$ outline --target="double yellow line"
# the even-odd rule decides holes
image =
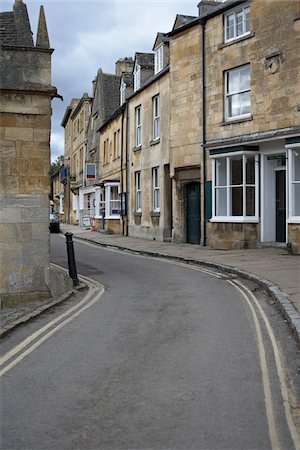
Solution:
[[[31,353],[54,334],[61,329],[94,304],[100,299],[104,292],[104,287],[99,283],[86,277],[81,276],[80,279],[88,285],[89,291],[85,298],[77,304],[69,309],[65,312],[28,337],[22,342],[0,358],[0,377],[4,375]]]

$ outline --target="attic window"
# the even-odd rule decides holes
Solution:
[[[250,9],[249,5],[243,6],[241,5],[224,15],[224,35],[225,42],[231,41],[246,35],[250,33]]]
[[[154,57],[155,69],[155,74],[159,72],[163,69],[163,44],[161,44],[155,51]]]
[[[134,74],[134,91],[138,91],[136,90],[140,89],[141,81],[141,68],[139,64],[137,64],[135,65]]]

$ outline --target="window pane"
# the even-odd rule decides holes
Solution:
[[[240,91],[249,90],[250,88],[250,66],[248,65],[246,66],[245,66],[240,69],[239,68],[240,78]]]
[[[217,188],[216,191],[216,216],[226,216],[227,214],[227,189],[225,188]]]
[[[239,11],[241,12],[237,12],[236,17],[236,36],[239,36],[243,34],[243,11]]]
[[[295,216],[300,216],[300,183],[296,183],[292,185],[293,193],[293,208],[292,215]]]
[[[245,28],[244,32],[246,33],[250,31],[250,8],[248,7],[247,6],[244,10],[245,17],[244,21],[245,19]]]
[[[246,156],[246,184],[254,184],[255,182],[255,161],[254,157],[250,157]]]
[[[246,92],[244,93],[239,95],[240,105],[240,114],[248,114],[251,112],[250,103],[250,92]]]
[[[249,216],[255,216],[255,187],[246,187],[246,215]]]
[[[242,216],[243,214],[243,188],[241,187],[233,187],[235,188],[231,188],[231,208],[232,210],[231,215],[234,216]]]
[[[229,72],[228,71],[227,79],[228,81],[227,86],[227,90],[228,94],[239,92],[239,70],[233,70]]]
[[[231,162],[231,184],[234,185],[241,185],[243,182],[243,174],[242,157],[237,158],[239,159],[232,159]]]
[[[300,149],[296,150],[298,151],[292,151],[293,155],[294,171],[293,181],[300,181]]]
[[[226,178],[227,180],[226,173],[227,173],[226,166],[226,158],[220,158],[220,159],[216,161],[216,186],[226,186]]]
[[[226,39],[232,39],[234,36],[234,14],[233,14],[226,16]]]

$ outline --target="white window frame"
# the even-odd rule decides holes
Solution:
[[[250,63],[242,66],[225,71],[225,77],[224,75],[225,86],[224,90],[225,94],[225,121],[231,121],[238,120],[238,119],[251,117],[251,90],[250,67]],[[238,96],[240,102],[243,95],[249,93],[249,102],[250,112],[233,115],[234,114],[229,115],[230,108],[230,104],[232,100],[232,98]],[[249,68],[249,86],[245,87],[241,87],[241,79],[240,75],[241,71],[245,69],[246,67]],[[229,76],[234,73],[238,73],[239,81],[239,86],[235,89],[229,88]]]
[[[300,216],[295,216],[295,206],[296,202],[295,197],[295,186],[300,184],[300,178],[295,180],[295,157],[300,158],[300,143],[292,144],[285,147],[288,149],[288,223],[300,223]],[[299,200],[300,203],[300,199]]]
[[[163,43],[162,43],[155,49],[154,56],[154,73],[156,74],[162,70],[163,68]]]
[[[212,215],[211,222],[222,222],[245,223],[257,223],[259,220],[259,155],[252,152],[247,152],[243,151],[243,152],[226,153],[217,155],[211,155],[212,163]],[[243,215],[239,216],[235,216],[231,215],[231,189],[238,187],[243,187]],[[231,185],[231,159],[236,156],[242,156],[242,166],[243,168],[242,181],[241,185]],[[216,194],[218,189],[224,189],[226,192],[226,215],[221,216],[216,214]],[[254,216],[246,216],[246,187],[254,187],[255,212]],[[226,181],[224,185],[216,185],[216,171],[219,160],[225,158],[226,164]],[[255,170],[254,173],[255,178],[254,183],[246,183],[246,165],[247,157],[254,157]]]
[[[152,170],[152,202],[153,212],[160,212],[160,184],[159,171],[159,167],[153,167]]]
[[[136,64],[134,70],[134,92],[141,88],[141,66],[138,64]]]
[[[109,182],[104,184],[105,194],[105,218],[108,219],[119,219],[120,217],[120,202],[119,198],[120,190],[120,183],[118,182]],[[117,187],[118,199],[113,199],[112,196],[112,189]],[[112,209],[118,210],[118,213],[112,213]]]
[[[135,108],[135,147],[141,147],[142,143],[142,129],[141,116],[142,112],[141,109],[141,105],[140,105]]]
[[[135,211],[139,213],[142,211],[142,194],[141,175],[141,171],[137,171],[136,173],[135,171]]]
[[[234,40],[238,39],[249,34],[250,34],[250,8],[249,3],[245,5],[240,5],[234,9],[224,14],[224,42],[230,42]],[[228,22],[229,18],[231,18],[233,25],[232,24],[233,30],[233,36],[228,37],[228,30],[229,32]],[[243,18],[242,19],[241,24],[242,29],[240,30],[238,29],[239,17]],[[247,22],[246,18],[248,12],[249,16],[249,24],[247,28]]]
[[[126,84],[123,79],[122,77],[120,85],[120,106],[122,106],[126,99]]]
[[[152,99],[153,120],[153,132],[152,130],[153,136],[153,141],[158,140],[160,137],[160,97],[161,96],[157,95]]]

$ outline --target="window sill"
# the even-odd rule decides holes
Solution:
[[[151,217],[160,217],[160,211],[151,211],[150,214]]]
[[[295,216],[288,218],[287,223],[290,224],[300,224],[300,216]]]
[[[233,124],[246,122],[248,121],[252,121],[253,119],[252,113],[251,115],[234,119],[229,119],[220,123],[220,126],[225,126]]]
[[[134,217],[141,217],[142,216],[142,212],[134,212]]]
[[[238,216],[232,217],[234,216],[227,216],[223,217],[219,216],[221,217],[214,217],[210,219],[210,222],[217,223],[225,223],[223,222],[230,223],[259,223],[259,219],[255,217],[244,217]]]
[[[142,145],[141,145],[137,147],[133,147],[133,152],[137,152],[142,150]]]
[[[255,36],[255,32],[253,32],[246,35],[231,40],[218,45],[218,47],[217,45],[218,50],[229,46],[243,41],[251,38]]]
[[[160,143],[160,138],[158,138],[154,140],[151,140],[149,144],[151,145],[149,146],[153,146],[156,145]]]
[[[110,220],[115,219],[119,220],[120,219],[120,215],[114,215],[112,216],[105,216],[105,220],[108,219]]]

